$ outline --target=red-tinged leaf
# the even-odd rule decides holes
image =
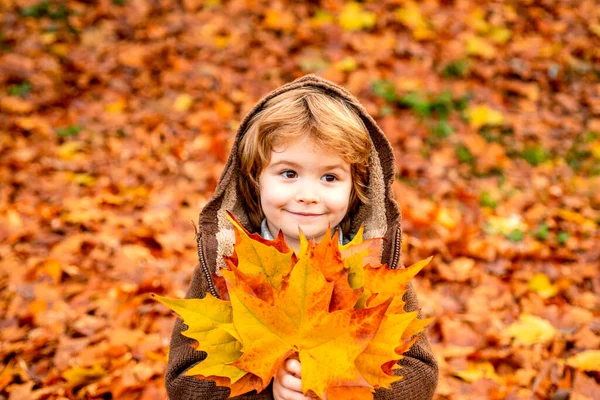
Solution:
[[[338,248],[338,239],[339,231],[336,231],[332,238],[330,229],[328,228],[322,240],[314,248],[312,256],[311,254],[312,259],[317,260],[316,265],[328,282],[332,282],[336,281],[344,274],[345,270],[342,260],[341,254]]]
[[[386,268],[377,268],[365,267],[365,283],[364,287],[372,293],[378,294],[367,302],[367,306],[373,306],[387,300],[392,294],[400,292],[405,292],[410,281],[417,273],[431,261],[432,256],[416,263],[409,267],[402,269],[393,270]],[[395,296],[394,301],[390,307],[390,313],[402,313],[405,304],[402,300],[402,296]]]
[[[334,286],[329,311],[331,312],[347,308],[351,308],[355,306],[363,293],[364,288],[353,289],[348,283],[349,279],[347,270],[338,280],[334,282]],[[356,307],[360,309],[365,307]]]
[[[233,283],[238,287],[243,289],[245,293],[253,295],[260,299],[272,305],[274,298],[274,289],[266,280],[265,276],[261,273],[256,277],[247,275],[243,273],[236,267],[232,264],[228,264],[228,269],[222,271],[223,276],[225,279],[225,284],[228,281]]]
[[[222,300],[229,300],[229,295],[227,291],[227,287],[226,282],[223,276],[218,276],[220,275],[213,274],[212,276],[217,292]]]
[[[378,238],[364,239],[364,225],[361,225],[351,242],[345,245],[340,246],[341,257],[346,260],[360,253],[362,256],[362,261],[363,265],[368,265],[375,269],[381,266],[380,259],[381,246],[384,239],[382,238]]]
[[[238,262],[237,266],[242,273],[256,277],[262,273],[271,286],[277,290],[281,290],[283,277],[287,276],[293,264],[293,251],[286,245],[282,233],[273,241],[265,240],[257,234],[251,234],[234,218],[232,214],[228,213],[228,217],[235,229],[236,241],[234,248],[238,258]]]

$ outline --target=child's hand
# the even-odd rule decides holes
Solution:
[[[315,398],[312,396],[304,396],[302,392],[301,371],[301,363],[296,359],[287,359],[282,367],[277,372],[273,386],[273,392],[275,400],[301,400]]]

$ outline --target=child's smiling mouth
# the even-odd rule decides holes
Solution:
[[[300,212],[296,212],[288,210],[285,210],[289,213],[296,216],[303,217],[316,217],[324,215],[322,214],[314,213]]]

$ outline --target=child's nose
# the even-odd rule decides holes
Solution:
[[[318,193],[316,189],[313,185],[307,184],[309,185],[304,185],[297,191],[296,196],[296,201],[304,203],[319,203],[319,198]]]

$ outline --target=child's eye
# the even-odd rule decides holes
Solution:
[[[292,179],[297,177],[297,173],[295,171],[291,170],[286,170],[281,173],[281,175],[285,177],[285,178]]]
[[[337,179],[338,178],[334,175],[330,174],[326,174],[321,178],[327,182],[335,182]]]

